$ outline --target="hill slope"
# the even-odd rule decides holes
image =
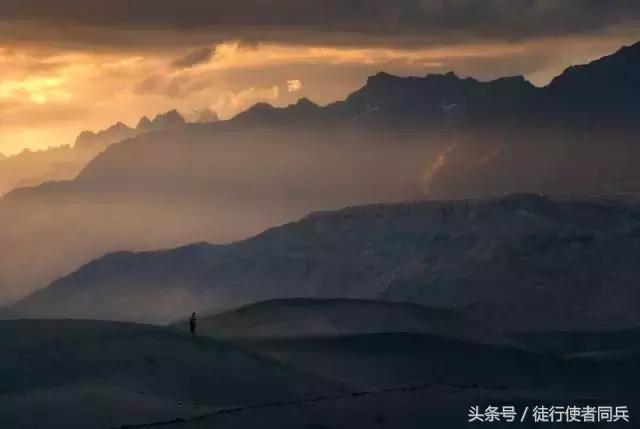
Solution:
[[[212,316],[200,316],[198,322],[198,333],[216,338],[270,338],[354,335],[397,332],[402,333],[425,333],[461,339],[473,342],[492,344],[506,344],[505,340],[489,330],[473,324],[450,311],[429,308],[412,304],[377,301],[338,299],[286,299],[261,302]],[[174,325],[180,329],[187,330],[187,325],[184,321]]]
[[[33,427],[100,428],[119,427],[124,424],[160,420],[180,415],[187,416],[218,408],[260,404],[275,400],[292,400],[341,391],[336,385],[286,367],[270,359],[242,351],[227,343],[184,335],[149,326],[104,322],[43,320],[39,321],[0,321],[0,344],[3,351],[0,359],[0,426],[10,428]]]
[[[131,128],[121,122],[116,123],[108,128],[97,132],[83,131],[77,137],[73,146],[66,145],[38,151],[25,150],[19,154],[10,157],[0,156],[0,197],[17,188],[37,186],[47,182],[54,181],[72,180],[77,176],[90,160],[114,143],[120,142],[147,132],[185,126],[185,121],[177,112],[173,111],[158,115],[152,120],[141,121],[141,125],[136,128]]]
[[[0,200],[0,223],[13,225],[9,231],[0,229],[0,249],[12,249],[0,257],[0,302],[9,303],[77,268],[81,264],[115,250],[144,250],[174,247],[203,240],[219,243],[246,238],[269,227],[285,223],[312,211],[361,204],[419,199],[425,193],[442,199],[493,196],[514,192],[551,193],[637,193],[640,188],[636,171],[640,156],[637,141],[638,89],[636,78],[640,62],[640,43],[595,63],[569,70],[546,88],[535,88],[517,76],[485,83],[451,74],[404,78],[379,72],[343,101],[322,107],[305,100],[282,109],[260,104],[230,120],[208,125],[190,125],[168,132],[152,132],[111,146],[92,161],[74,181],[48,184],[14,192]]]
[[[640,42],[588,64],[570,67],[546,87],[539,89],[534,102],[527,106],[531,121],[520,124],[526,132],[508,131],[457,144],[442,153],[443,160],[433,178],[430,189],[433,196],[464,198],[518,192],[610,194],[614,193],[638,195],[640,184],[636,169],[640,155],[637,145],[638,129],[633,118],[638,116],[637,92],[640,87]]]
[[[429,384],[438,385],[496,388],[567,391],[589,390],[595,386],[603,392],[619,389],[619,382],[607,379],[614,373],[614,365],[594,363],[588,360],[564,360],[525,352],[514,348],[477,344],[433,335],[410,333],[380,333],[378,334],[291,338],[257,339],[237,341],[244,347],[274,358],[289,366],[305,370],[367,390]],[[627,377],[638,379],[638,371],[627,371]],[[585,379],[585,374],[592,374],[592,379]],[[474,365],[468,365],[471,358]]]
[[[10,308],[17,315],[43,317],[71,317],[166,322],[185,317],[192,312],[218,311],[261,300],[298,297],[380,298],[420,303],[433,307],[457,309],[467,316],[504,330],[560,329],[581,330],[632,327],[640,322],[636,309],[640,296],[635,286],[638,272],[640,218],[634,205],[618,201],[555,199],[529,195],[514,195],[507,198],[483,201],[427,202],[369,206],[315,214],[294,223],[268,231],[249,240],[223,246],[199,244],[172,250],[140,253],[120,252],[95,260]]]

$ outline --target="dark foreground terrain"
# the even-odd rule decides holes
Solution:
[[[270,358],[242,351],[230,344],[203,337],[193,337],[150,326],[104,322],[74,321],[33,321],[0,322],[0,428],[103,428],[172,418],[178,415],[189,416],[220,408],[257,404],[269,401],[289,401],[346,391],[343,386],[283,365]]]
[[[63,428],[68,429],[144,427],[191,428],[378,428],[466,427],[470,407],[513,405],[521,409],[538,405],[625,405],[631,408],[632,428],[640,375],[640,354],[634,346],[640,342],[640,333],[633,331],[604,333],[494,333],[449,312],[401,304],[365,301],[303,299],[265,302],[218,315],[202,316],[197,336],[187,333],[183,321],[168,327],[92,321],[30,320],[0,322],[0,428]],[[254,335],[246,335],[249,326],[255,327]],[[521,427],[536,426],[531,419]]]

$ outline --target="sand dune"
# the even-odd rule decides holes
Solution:
[[[300,298],[264,301],[212,316],[199,318],[198,333],[218,338],[267,338],[366,334],[395,332],[404,333],[425,333],[466,340],[472,342],[492,344],[507,344],[506,340],[498,334],[477,324],[469,321],[449,310],[437,309],[406,303],[350,299],[321,299]],[[174,325],[185,332],[188,326],[186,322],[180,322]]]
[[[336,384],[289,368],[273,360],[240,350],[228,343],[200,337],[196,338],[151,326],[105,322],[73,321],[9,321],[0,323],[0,428],[106,428],[129,423],[154,421],[182,415],[187,416],[219,408],[257,404],[273,400],[292,400],[340,391]]]
[[[258,427],[303,428],[373,427],[416,428],[435,422],[447,427],[463,427],[469,406],[497,403],[532,405],[539,403],[633,404],[635,387],[640,381],[637,359],[615,360],[567,359],[541,355],[507,346],[490,345],[422,333],[377,333],[373,334],[256,338],[235,338],[233,342],[186,334],[168,328],[111,322],[30,320],[0,322],[0,427],[13,429],[30,428],[100,429],[132,427],[205,428],[254,428]],[[337,308],[347,308],[354,303],[340,303]]]

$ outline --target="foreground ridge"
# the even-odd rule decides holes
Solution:
[[[167,426],[167,425],[192,423],[218,416],[257,410],[290,406],[299,406],[303,405],[330,401],[391,393],[412,392],[425,390],[442,387],[463,390],[496,391],[504,391],[509,390],[503,386],[489,386],[446,384],[432,383],[424,384],[392,388],[365,390],[333,395],[321,395],[313,398],[290,401],[274,402],[241,407],[225,408],[191,417],[180,417],[170,420],[131,425],[124,425],[110,429],[138,429]],[[521,389],[522,392],[527,389]]]

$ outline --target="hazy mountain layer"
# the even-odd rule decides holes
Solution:
[[[316,210],[335,209],[349,205],[419,199],[425,194],[443,198],[495,196],[515,192],[591,194],[612,193],[637,194],[637,169],[640,153],[634,145],[638,132],[637,77],[640,73],[640,44],[588,65],[568,70],[546,88],[535,88],[520,77],[485,82],[459,78],[452,73],[407,79],[382,73],[370,78],[365,86],[341,101],[322,108],[305,99],[282,110],[260,103],[232,120],[206,125],[192,125],[166,132],[151,132],[109,147],[86,166],[75,180],[15,191],[0,200],[0,222],[12,228],[0,230],[0,303],[15,300],[88,262],[111,251],[168,248],[200,241],[221,243],[246,238],[272,226],[284,223]],[[170,113],[159,122],[175,123],[178,117]],[[147,129],[153,121],[143,119],[139,127]]]
[[[16,188],[37,186],[46,182],[68,180],[74,179],[90,160],[110,145],[141,134],[147,132],[181,126],[185,125],[185,121],[175,110],[166,114],[159,115],[152,121],[144,117],[137,128],[131,128],[120,122],[104,130],[98,132],[84,131],[79,134],[73,146],[60,146],[38,151],[25,150],[20,154],[8,157],[0,156],[0,196]]]
[[[141,253],[117,252],[95,261],[12,307],[18,316],[102,318],[161,322],[182,318],[191,313],[219,310],[266,299],[296,297],[382,298],[461,310],[468,316],[504,330],[533,329],[587,329],[636,326],[640,320],[636,310],[640,297],[637,287],[640,219],[634,206],[621,202],[551,199],[529,195],[517,195],[489,201],[425,202],[371,206],[316,214],[245,241],[223,246],[199,244],[173,250]]]
[[[422,145],[423,135],[406,134],[399,141],[388,141],[388,135],[341,131],[317,133],[289,132],[285,130],[258,131],[236,134],[214,126],[194,126],[170,132],[151,133],[112,146],[91,162],[74,181],[47,184],[37,188],[14,191],[0,201],[0,221],[12,224],[12,230],[0,230],[0,249],[12,249],[0,258],[0,299],[17,298],[92,259],[120,249],[142,250],[173,247],[199,241],[226,242],[254,235],[268,228],[300,217],[314,210],[339,208],[350,204],[415,198],[421,194],[421,176],[414,174],[428,164],[440,146]]]

